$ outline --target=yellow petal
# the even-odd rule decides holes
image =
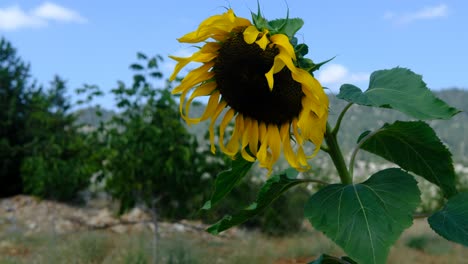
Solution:
[[[201,117],[197,118],[182,117],[184,118],[184,119],[189,125],[198,123],[202,121],[207,119],[214,114],[217,107],[219,103],[220,94],[219,91],[215,91],[210,97],[207,105],[204,112]],[[190,108],[186,107],[186,112],[189,113],[189,109]]]
[[[241,149],[241,154],[244,159],[248,161],[253,162],[255,161],[255,158],[253,157],[248,153],[247,154],[246,148],[249,144],[250,142],[250,138],[254,137],[252,134],[252,122],[250,118],[246,117],[243,118],[244,124],[243,129]],[[257,138],[257,135],[255,135],[255,138]],[[256,149],[255,152],[256,154]]]
[[[299,146],[298,148],[297,155],[299,162],[301,166],[307,168],[309,167],[307,161],[306,156],[303,150],[302,146]]]
[[[256,41],[258,36],[261,32],[257,30],[258,29],[254,26],[250,26],[246,28],[243,33],[244,39],[244,40],[247,44],[251,44],[255,42]]]
[[[194,99],[201,96],[206,96],[211,94],[216,88],[217,87],[216,82],[212,81],[210,82],[208,82],[201,85],[194,90],[189,99],[185,105],[186,112],[189,113],[190,107],[191,104]]]
[[[267,36],[267,33],[264,32],[261,38],[257,41],[256,42],[260,47],[261,48],[263,49],[261,50],[265,50],[267,46],[270,42]]]
[[[275,56],[275,59],[274,64],[278,64],[278,66],[274,65],[273,67],[274,69],[274,73],[276,73],[280,71],[285,67],[283,66],[287,66],[289,70],[293,73],[295,73],[296,72],[298,68],[294,65],[292,58],[280,49],[280,50],[279,54]]]
[[[182,37],[177,39],[179,42],[184,43],[197,43],[205,41],[210,38],[214,38],[214,36],[218,36],[218,39],[221,35],[222,36],[226,39],[229,35],[229,31],[213,28],[209,28],[205,29],[202,29],[197,32],[192,32],[187,34]]]
[[[299,134],[298,129],[298,119],[296,118],[294,118],[292,122],[293,131],[295,139],[298,144],[298,145],[302,145],[303,143],[303,139],[301,135]]]
[[[244,123],[243,116],[241,115],[237,115],[235,121],[234,131],[233,132],[231,138],[226,146],[226,151],[225,153],[230,156],[233,157],[238,153],[239,149],[239,143],[240,139],[244,133]]]
[[[294,60],[296,60],[296,58],[294,48],[290,42],[288,37],[286,35],[280,34],[276,34],[272,36],[271,35],[270,40],[271,42],[278,46],[278,48],[279,48],[283,49],[287,56],[288,56]]]
[[[278,126],[273,124],[269,124],[268,129],[269,139],[268,144],[271,150],[272,156],[272,161],[271,159],[272,165],[276,162],[279,158],[281,151],[281,139],[280,134],[278,128]]]
[[[220,41],[228,37],[233,28],[243,26],[247,26],[251,25],[250,21],[246,19],[242,18],[236,17],[230,8],[226,13],[219,15],[212,16],[202,22],[199,26],[197,30],[187,34],[177,40],[181,42],[190,43],[195,43],[199,42],[204,41],[209,38],[213,38]]]
[[[249,142],[249,148],[253,155],[257,155],[259,138],[259,128],[257,120],[251,120],[251,124],[249,132],[250,137]]]
[[[251,118],[245,117],[243,118],[244,124],[244,132],[242,136],[242,148],[245,148],[249,143],[249,137],[251,137],[250,133],[251,129],[251,125],[252,123],[250,119]],[[243,114],[238,114],[241,115]]]
[[[280,53],[275,56],[273,65],[269,71],[265,74],[270,90],[272,90],[274,85],[273,75],[277,73],[282,70],[285,66],[287,66],[289,70],[293,73],[297,72],[298,68],[293,64],[293,61],[291,57],[285,49],[281,47],[278,48],[279,52]]]
[[[283,143],[284,155],[289,164],[294,168],[299,168],[300,166],[298,162],[298,160],[293,150],[291,145],[291,141],[289,135],[289,133],[286,134],[288,135],[283,135],[282,142],[283,140]]]
[[[249,154],[247,152],[245,149],[242,149],[241,152],[241,156],[247,161],[251,162],[255,162],[255,158],[253,157]]]
[[[267,127],[265,123],[263,122],[258,122],[259,132],[258,131],[259,137],[259,141],[262,142],[265,140],[267,131]]]
[[[260,147],[256,155],[260,163],[260,166],[265,167],[267,167],[269,156],[267,152],[268,145],[267,128],[266,124],[262,122],[259,122],[258,124],[259,129],[258,134],[259,135]]]
[[[187,74],[181,82],[179,86],[175,88],[172,92],[172,94],[176,94],[181,92],[187,89],[190,89],[200,83],[204,81],[206,81],[214,77],[214,72],[210,72],[209,70],[211,69],[214,64],[214,62],[209,62],[194,70],[193,70]]]
[[[169,79],[170,81],[174,80],[177,75],[183,67],[185,67],[188,63],[193,62],[202,62],[200,63],[208,62],[216,58],[217,54],[216,52],[218,51],[220,47],[220,43],[209,42],[204,45],[201,49],[193,54],[189,57],[185,57],[169,56],[171,58],[177,61],[178,62],[174,70]]]
[[[224,138],[225,130],[227,126],[235,114],[235,109],[234,111],[231,107],[224,116],[220,125],[219,136],[219,145],[222,152],[226,153],[228,152],[224,144]]]
[[[215,149],[214,139],[215,134],[214,131],[216,121],[218,117],[226,106],[227,104],[227,102],[223,100],[218,104],[218,105],[213,116],[211,117],[210,128],[209,126],[210,136],[211,151],[214,155],[216,148]]]

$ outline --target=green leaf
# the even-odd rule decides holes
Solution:
[[[142,65],[138,64],[131,64],[130,67],[131,69],[136,70],[143,70],[144,68]]]
[[[214,191],[210,200],[205,203],[201,209],[205,210],[209,210],[230,192],[240,181],[246,174],[254,163],[244,160],[239,154],[232,162],[231,168],[218,174],[216,178],[215,183]]]
[[[257,8],[257,14],[251,12],[252,17],[252,21],[254,25],[255,25],[257,29],[262,30],[266,28],[268,28],[268,21],[262,16],[259,2],[257,2],[258,7]]]
[[[271,32],[271,34],[278,34],[278,33],[287,35],[291,40],[297,32],[301,29],[304,24],[303,20],[300,18],[287,18],[285,19],[276,19],[268,22],[268,27]]]
[[[372,131],[368,130],[364,132],[358,137],[357,143],[358,143],[371,133],[371,132]]]
[[[149,69],[153,68],[157,68],[158,66],[158,64],[156,58],[153,58],[149,60],[147,66]]]
[[[294,46],[297,46],[298,44],[298,39],[295,37],[294,37],[290,39],[290,43]]]
[[[151,76],[158,79],[162,78],[163,76],[161,72],[151,72],[150,75]]]
[[[226,215],[219,221],[208,228],[207,231],[213,234],[217,234],[234,226],[242,223],[261,212],[266,208],[283,193],[292,187],[298,185],[298,184],[307,182],[307,180],[296,179],[298,172],[292,169],[289,169],[282,173],[272,176],[262,187],[257,197],[256,201],[234,215]]]
[[[335,57],[332,58],[322,62],[315,64],[312,60],[307,58],[299,57],[297,61],[299,67],[307,71],[311,74],[313,75],[313,72],[317,70],[322,66],[335,58]]]
[[[364,92],[354,85],[348,84],[341,85],[340,92],[337,96],[338,98],[361,105],[395,109],[411,117],[423,120],[438,119],[448,119],[461,111],[448,105],[443,101],[435,96],[427,87],[423,81],[422,76],[414,73],[411,70],[403,68],[392,68],[394,69],[376,71],[371,74],[370,79],[369,88]]]
[[[322,254],[320,257],[312,262],[308,263],[309,264],[359,264],[350,258],[345,256],[340,258],[334,257],[326,254]]]
[[[321,231],[328,237],[340,246],[348,255],[359,263],[364,264],[370,263],[375,264],[385,263],[390,246],[396,241],[404,229],[412,224],[412,214],[420,201],[420,192],[413,177],[400,169],[390,168],[376,173],[363,183],[351,185],[338,184],[328,185],[313,195],[305,206],[305,215],[316,229]]]
[[[448,240],[461,244],[468,247],[468,192],[464,192],[452,197],[447,203],[442,210],[438,211],[428,218],[428,221],[432,229],[440,235]]]
[[[148,57],[144,54],[140,52],[137,52],[137,58],[140,59],[146,60],[147,58]]]
[[[299,56],[297,57],[302,57],[306,55],[309,51],[308,46],[305,44],[300,44],[296,46],[295,47],[295,51],[296,55],[301,55]]]
[[[429,125],[421,121],[405,122],[397,121],[392,124],[386,124],[364,142],[360,147],[365,150],[380,156],[398,165],[402,168],[412,172],[439,186],[444,191],[445,195],[449,197],[457,192],[455,185],[455,174],[450,151],[443,144]]]

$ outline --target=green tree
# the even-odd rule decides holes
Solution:
[[[89,184],[92,173],[98,170],[93,148],[90,142],[90,135],[79,132],[79,128],[76,124],[76,116],[70,112],[71,104],[66,95],[67,88],[64,80],[56,76],[47,92],[37,94],[32,97],[34,104],[39,107],[32,112],[26,122],[28,128],[27,132],[34,142],[28,149],[29,154],[23,161],[21,171],[25,192],[42,197],[63,200],[70,200],[76,197],[78,192],[86,188]]]
[[[16,49],[6,40],[3,37],[0,41],[0,142],[0,180],[2,183],[0,186],[0,197],[10,196],[16,194],[21,193],[23,189],[23,185],[20,174],[21,164],[26,154],[25,150],[25,146],[31,142],[33,138],[25,131],[29,128],[26,125],[28,119],[34,109],[33,97],[38,95],[40,91],[30,80],[30,68],[16,53]]]
[[[128,86],[122,82],[118,82],[118,87],[112,90],[121,113],[103,127],[107,138],[106,143],[110,149],[105,168],[108,174],[106,181],[106,188],[113,196],[121,201],[120,212],[142,203],[151,208],[158,202],[158,214],[162,217],[171,219],[186,218],[201,205],[205,194],[209,188],[207,182],[211,177],[203,178],[203,165],[205,161],[205,157],[197,153],[197,143],[194,137],[190,135],[182,124],[175,101],[169,90],[169,86],[165,89],[158,89],[150,82],[162,78],[162,74],[158,69],[158,64],[162,59],[158,56],[150,58],[143,54],[139,53],[138,58],[140,62],[130,66],[135,72],[132,85]]]

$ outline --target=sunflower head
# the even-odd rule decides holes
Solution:
[[[248,161],[258,160],[261,166],[270,170],[282,152],[290,165],[299,170],[308,170],[307,156],[303,148],[304,141],[310,141],[316,146],[312,156],[319,150],[324,136],[328,114],[328,99],[319,82],[313,77],[312,72],[320,67],[323,63],[315,64],[311,60],[304,57],[308,50],[306,44],[298,44],[294,34],[303,26],[302,19],[280,19],[269,21],[263,18],[260,12],[252,15],[253,25],[248,19],[237,17],[230,8],[225,13],[208,18],[199,25],[198,29],[180,38],[179,42],[190,43],[204,43],[200,49],[189,57],[181,57],[169,56],[178,62],[170,79],[174,79],[181,69],[191,62],[199,62],[201,66],[189,72],[172,92],[181,95],[180,104],[181,117],[189,124],[194,124],[211,118],[210,129],[211,150],[215,152],[216,148],[214,142],[216,120],[221,120],[219,128],[219,147],[221,151],[232,157],[239,153]],[[194,99],[205,95],[209,98],[205,111],[200,117],[194,118],[188,116],[190,105]],[[230,136],[225,135],[226,126],[234,119],[234,128]]]

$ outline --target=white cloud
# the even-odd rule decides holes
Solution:
[[[349,83],[359,85],[368,82],[370,75],[369,73],[361,72],[353,73],[349,71],[346,67],[340,64],[331,64],[324,66],[318,73],[317,78],[321,83],[324,86],[328,88],[333,92],[338,92],[341,85],[345,83]]]
[[[436,6],[429,6],[413,12],[408,13],[398,14],[391,12],[386,12],[384,15],[384,19],[390,20],[398,24],[405,24],[413,22],[419,20],[425,20],[434,19],[442,17],[447,17],[449,9],[447,5],[443,4],[440,4]]]
[[[42,19],[32,16],[26,13],[18,6],[11,6],[6,8],[0,8],[0,30],[15,30],[24,27],[40,27],[46,24]]]
[[[0,6],[0,30],[8,31],[12,31],[24,28],[35,28],[47,26],[50,21],[66,22],[73,23],[85,23],[88,21],[75,11],[49,2],[45,2],[31,11],[25,11],[17,5],[1,8]]]
[[[33,10],[32,14],[37,17],[45,19],[67,22],[87,23],[87,20],[78,13],[78,12],[49,2],[46,2]]]

